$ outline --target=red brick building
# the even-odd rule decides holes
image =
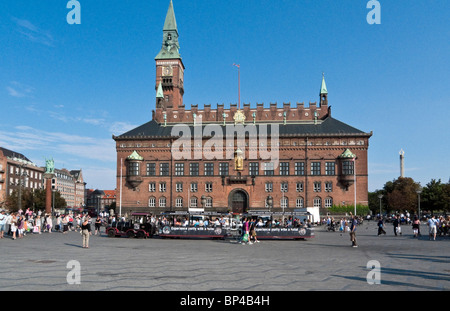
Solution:
[[[333,205],[354,205],[355,187],[357,204],[368,204],[368,152],[370,133],[364,132],[333,118],[328,103],[328,94],[324,77],[320,90],[320,102],[307,105],[285,103],[281,106],[272,103],[267,107],[258,103],[255,108],[245,104],[232,105],[228,108],[218,104],[217,109],[205,104],[202,109],[192,103],[187,110],[183,102],[184,86],[183,82],[185,69],[179,51],[178,33],[173,7],[171,1],[164,25],[162,47],[156,58],[156,109],[153,113],[152,120],[122,135],[112,137],[116,141],[118,206],[122,205],[122,213],[137,211],[161,212],[194,209],[203,209],[207,211],[231,211],[237,213],[252,210],[290,211],[307,207],[329,208]]]

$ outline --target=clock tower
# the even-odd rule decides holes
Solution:
[[[164,110],[168,108],[178,109],[178,107],[183,105],[183,100],[184,88],[183,84],[184,76],[184,66],[179,51],[178,33],[174,10],[172,1],[171,0],[167,13],[163,30],[163,37],[162,48],[155,58],[156,64],[156,83],[155,90],[157,91],[156,100],[156,108],[161,108]]]

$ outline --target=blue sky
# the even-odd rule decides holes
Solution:
[[[381,25],[369,25],[366,20],[368,0],[310,0],[260,1],[173,0],[180,38],[180,51],[185,67],[185,106],[223,103],[227,106],[237,102],[237,70],[233,63],[241,64],[241,101],[252,105],[289,102],[318,102],[322,71],[325,75],[333,117],[366,132],[373,131],[369,149],[369,191],[374,191],[400,175],[399,150],[405,150],[405,174],[424,185],[432,179],[450,180],[449,116],[450,54],[450,0],[381,0]],[[170,1],[81,0],[81,25],[69,25],[65,19],[69,11],[66,0],[5,0],[0,2],[0,102],[2,117],[0,123],[0,145],[24,154],[38,165],[44,166],[44,158],[54,157],[56,168],[82,169],[88,188],[114,189],[116,168],[115,144],[112,137],[149,121],[155,105],[155,57],[161,48],[163,23]]]

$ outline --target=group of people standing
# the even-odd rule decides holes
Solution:
[[[24,213],[20,211],[7,214],[3,209],[0,214],[0,238],[4,238],[6,234],[6,236],[10,236],[14,240],[22,238],[28,233],[42,234],[42,232],[47,232],[51,233],[53,226],[53,221],[51,215],[47,214],[42,215],[42,213],[28,213],[28,210]]]
[[[445,218],[441,216],[442,217],[436,218],[434,214],[433,216],[429,217],[427,221],[427,225],[429,230],[429,239],[435,240],[438,233],[445,236],[448,232],[448,229],[450,225],[450,217]],[[414,238],[421,236],[420,227],[421,223],[417,215],[415,215],[411,223],[413,231]],[[401,225],[401,221],[400,216],[394,216],[392,224],[393,224],[393,231],[395,236],[402,235]],[[380,216],[377,224],[378,228],[378,236],[382,235],[386,235],[384,220],[382,216]]]

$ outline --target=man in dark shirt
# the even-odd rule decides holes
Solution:
[[[356,232],[357,224],[358,224],[356,215],[354,215],[353,217],[352,215],[352,220],[350,228],[350,236],[352,243],[352,247],[358,247],[357,244],[356,236]]]

